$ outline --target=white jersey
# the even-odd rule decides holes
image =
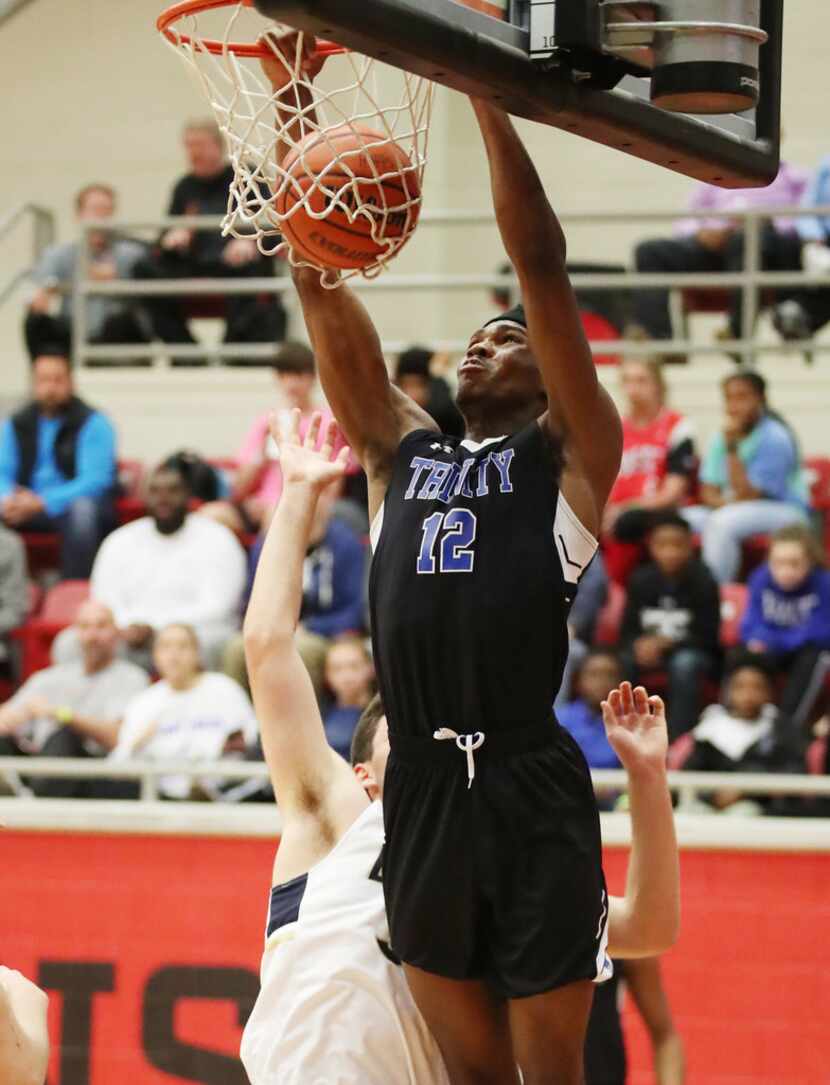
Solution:
[[[242,1037],[241,1057],[252,1085],[450,1085],[440,1054],[412,998],[404,974],[388,946],[388,930],[380,875],[383,840],[382,805],[375,801],[365,809],[331,852],[307,873],[271,889],[265,947],[260,972],[261,990]]]

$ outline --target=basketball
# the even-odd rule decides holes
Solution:
[[[275,202],[276,213],[283,218],[282,233],[298,258],[318,266],[346,270],[365,269],[391,249],[398,250],[415,228],[420,208],[420,186],[417,173],[407,152],[383,133],[358,124],[312,133],[290,151],[282,166],[290,181],[280,189]]]

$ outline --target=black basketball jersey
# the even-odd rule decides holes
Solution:
[[[514,435],[474,442],[423,430],[411,432],[400,443],[384,504],[372,526],[373,559],[369,586],[375,662],[391,733],[429,737],[441,726],[465,733],[533,726],[550,718],[568,649],[567,616],[579,576],[592,558],[597,545],[559,493],[557,461],[548,439],[536,421]]]

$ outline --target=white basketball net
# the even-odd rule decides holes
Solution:
[[[234,172],[222,233],[255,239],[265,255],[284,254],[294,266],[318,267],[324,285],[333,286],[354,275],[376,276],[407,241],[417,220],[427,149],[433,85],[429,80],[348,51],[327,57],[323,71],[312,81],[305,70],[302,34],[286,58],[272,39],[290,28],[267,22],[245,1],[181,17],[169,26],[165,37],[197,75],[226,140]],[[364,200],[347,155],[341,159],[336,143],[327,144],[337,164],[317,175],[302,161],[311,182],[300,197],[297,182],[279,163],[278,157],[292,159],[300,143],[317,142],[344,126],[370,128],[395,143],[409,156],[390,172],[381,173],[373,166],[371,204]],[[334,208],[346,216],[350,224],[361,218],[370,222],[371,238],[381,249],[375,262],[360,270],[332,271],[301,256],[282,237],[281,224],[302,210],[314,219],[325,219]],[[277,98],[257,56],[241,56],[235,43],[264,41],[273,54],[283,61],[290,74],[290,87]],[[390,180],[403,201],[387,207],[383,184]],[[277,211],[277,203],[291,192],[284,214]],[[396,224],[395,236],[386,236],[390,220]],[[339,173],[335,181],[324,174]]]

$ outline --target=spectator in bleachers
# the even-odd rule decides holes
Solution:
[[[573,678],[594,639],[594,633],[599,615],[606,601],[608,593],[608,580],[602,554],[598,551],[579,580],[579,587],[568,615],[569,650],[565,662],[560,689],[554,705],[557,711],[571,699]]]
[[[620,371],[621,387],[626,403],[623,419],[623,452],[619,474],[609,496],[603,520],[605,562],[611,578],[623,584],[642,555],[642,544],[653,512],[684,505],[693,494],[697,464],[693,427],[685,416],[667,406],[667,389],[661,366],[654,360],[630,359],[623,362]]]
[[[116,441],[114,429],[105,415],[75,396],[70,361],[61,348],[46,349],[32,364],[33,399],[4,422],[0,434],[0,518],[7,526],[27,532],[57,532],[61,539],[61,572],[65,579],[87,579],[101,539],[114,522],[113,497],[116,480]]]
[[[830,572],[825,568],[822,550],[811,530],[806,525],[793,525],[776,533],[772,540],[767,562],[755,569],[748,580],[749,597],[740,628],[741,640],[748,651],[762,656],[775,674],[786,679],[779,701],[781,711],[791,727],[794,738],[806,742],[808,718],[820,692],[830,665]]]
[[[824,285],[795,291],[794,296],[778,304],[773,312],[773,323],[784,339],[809,339],[830,320],[830,289]],[[801,266],[812,276],[826,275],[830,269],[830,217],[816,215],[797,219],[797,229],[801,243]],[[830,205],[830,154],[821,162],[804,196],[802,206],[812,208]]]
[[[28,609],[27,568],[25,549],[22,540],[15,534],[0,523],[0,641],[23,621]]]
[[[211,502],[199,510],[204,515],[208,515],[239,533],[258,532],[264,525],[265,517],[277,504],[282,492],[282,477],[277,448],[269,431],[269,422],[272,412],[271,407],[256,418],[248,432],[236,458],[237,472],[229,501]],[[289,342],[282,345],[272,364],[276,386],[279,410],[286,412],[298,408],[301,412],[300,433],[303,438],[314,410],[322,410],[314,405],[316,370],[313,352],[303,343]],[[330,411],[322,409],[323,427],[332,417]]]
[[[689,200],[689,211],[712,213],[710,218],[683,220],[676,225],[674,238],[654,239],[641,242],[635,249],[635,267],[638,272],[657,274],[677,272],[723,272],[744,270],[744,236],[739,219],[730,216],[748,209],[785,207],[799,204],[808,182],[808,171],[783,162],[776,178],[767,188],[727,189],[715,185],[697,184]],[[795,220],[781,217],[763,223],[761,238],[761,262],[764,270],[795,271],[800,267],[799,244]],[[640,330],[653,339],[670,339],[672,335],[668,289],[652,288],[634,291],[634,330]],[[733,338],[741,338],[742,296],[740,289],[732,293],[729,317],[729,330]]]
[[[44,347],[60,346],[63,352],[70,353],[73,332],[72,289],[78,268],[81,242],[71,242],[47,247],[31,274],[35,290],[29,302],[24,328],[25,339],[31,360],[44,353]],[[151,339],[149,321],[138,302],[118,297],[95,295],[84,299],[87,341],[97,344],[144,344]],[[91,231],[87,236],[88,254],[88,278],[98,283],[131,278],[136,265],[145,253],[145,247],[137,241],[118,236],[105,229]],[[117,198],[114,188],[105,184],[95,183],[85,186],[75,197],[76,216],[79,222],[112,218],[115,212]]]
[[[735,660],[726,681],[724,704],[709,705],[693,731],[694,747],[683,767],[687,771],[750,773],[801,771],[795,749],[790,742],[774,700],[771,675],[760,659],[749,657]],[[769,801],[742,794],[738,789],[729,788],[710,795],[705,802],[683,803],[683,811],[728,813],[738,815],[762,814],[769,806]]]
[[[601,705],[611,690],[619,685],[623,677],[620,659],[614,651],[604,648],[595,648],[588,651],[580,666],[575,679],[576,698],[557,709],[557,720],[572,736],[580,747],[590,767],[600,769],[620,767],[620,761],[608,741],[603,721]]]
[[[171,623],[159,631],[154,641],[153,660],[161,680],[131,700],[127,707],[118,741],[110,756],[115,762],[136,758],[154,760],[214,760],[230,749],[236,749],[256,741],[257,727],[251,703],[239,685],[223,674],[207,672],[202,668],[199,640],[193,628],[183,623]],[[206,781],[204,788],[187,776],[174,775],[160,778],[158,791],[166,799],[186,799],[192,796],[195,787],[204,793],[213,794],[213,785]]]
[[[103,542],[92,571],[92,594],[111,607],[132,658],[149,668],[153,633],[172,623],[184,623],[195,629],[206,664],[214,665],[227,641],[239,627],[241,603],[245,586],[246,566],[243,548],[230,530],[206,517],[188,512],[189,492],[184,476],[171,466],[158,467],[151,475],[147,495],[148,516],[118,528]]]
[[[0,709],[0,755],[15,756],[23,754],[76,757],[101,756],[115,746],[127,702],[148,685],[147,675],[142,669],[116,655],[119,636],[112,612],[100,602],[88,600],[79,609],[73,626],[81,658],[76,662],[62,663],[34,673]],[[93,796],[100,793],[94,781],[53,778],[32,780],[30,785],[35,794],[48,797]]]
[[[669,511],[656,516],[648,537],[649,562],[634,571],[628,583],[626,605],[620,630],[620,648],[625,664],[626,675],[633,683],[642,682],[651,671],[666,671],[668,695],[667,717],[673,739],[695,726],[700,713],[703,679],[717,675],[720,662],[719,638],[720,606],[718,586],[706,566],[696,557],[690,526],[678,513]]]
[[[422,346],[413,346],[401,352],[397,360],[395,370],[395,384],[430,415],[443,433],[453,436],[463,437],[465,431],[464,422],[456,406],[448,383],[443,376],[433,374],[431,368],[436,353]]]
[[[150,279],[204,277],[231,278],[267,277],[274,273],[274,261],[260,253],[253,238],[225,238],[216,230],[194,230],[184,227],[173,227],[162,234],[151,255],[141,261],[136,270],[136,277]],[[171,216],[224,215],[227,209],[228,193],[234,177],[233,167],[227,160],[221,132],[213,120],[194,120],[186,125],[183,134],[183,146],[190,171],[175,184],[167,212]],[[226,343],[266,342],[275,344],[284,338],[286,319],[285,311],[278,296],[270,293],[262,296],[247,294],[226,297]],[[147,300],[156,336],[171,344],[196,344],[189,327],[182,297],[158,296]],[[190,359],[186,364],[200,364]]]
[[[722,431],[711,440],[701,470],[700,504],[682,510],[682,514],[702,537],[703,557],[719,584],[736,581],[740,570],[742,541],[754,535],[769,533],[793,523],[806,522],[806,489],[801,469],[800,450],[792,430],[777,413],[770,410],[766,396],[766,382],[759,373],[744,370],[725,379],[723,383],[726,416]]]
[[[324,703],[324,666],[326,654],[332,640],[349,633],[362,633],[366,627],[366,591],[367,549],[360,537],[345,520],[333,515],[339,492],[339,480],[320,495],[310,535],[310,547],[305,560],[303,576],[303,598],[300,620],[296,633],[297,646],[310,675],[319,700]],[[240,634],[229,642],[224,655],[223,670],[247,689],[247,680],[243,643]],[[261,535],[250,552],[249,565],[251,586],[264,541]]]
[[[349,760],[352,736],[358,720],[374,694],[374,670],[365,639],[353,634],[347,634],[333,640],[328,647],[324,663],[324,680],[326,692],[331,699],[323,715],[324,728],[329,745],[345,759]]]

